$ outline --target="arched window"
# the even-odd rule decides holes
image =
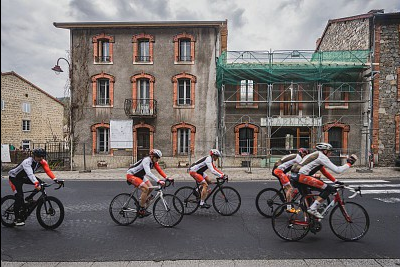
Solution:
[[[259,131],[259,127],[253,124],[247,123],[243,123],[238,125],[234,127],[235,135],[235,154],[238,155],[256,155],[257,153],[257,142],[258,140],[257,135]]]
[[[195,56],[195,38],[190,34],[184,32],[173,37],[174,46],[175,64],[183,64],[187,63],[194,64]]]
[[[191,152],[189,153],[194,153],[195,136],[196,128],[196,127],[190,124],[183,122],[182,123],[172,126],[173,156],[180,155],[188,155],[189,151]]]
[[[155,105],[153,97],[154,93],[154,85],[155,79],[152,75],[142,72],[131,77],[132,87],[132,97],[133,101],[132,104],[133,112],[138,115],[151,115],[156,113],[154,111]]]
[[[104,33],[96,35],[92,38],[94,55],[94,62],[97,63],[112,63],[113,61],[113,49],[114,37],[107,35]]]
[[[135,63],[139,63],[144,64],[153,63],[153,45],[155,41],[154,37],[153,35],[141,33],[141,34],[134,35],[132,38],[133,46],[133,62]]]
[[[194,75],[183,72],[183,73],[176,75],[172,77],[173,87],[173,108],[194,108],[195,100],[195,90],[196,78]]]
[[[92,153],[95,154],[111,154],[109,153],[113,150],[110,150],[110,128],[109,123],[99,123],[91,126],[92,136]]]
[[[107,74],[102,72],[102,73],[92,76],[92,90],[93,102],[93,106],[108,106],[112,107],[113,105],[113,88],[115,80],[114,76]]]

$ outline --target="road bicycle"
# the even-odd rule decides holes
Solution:
[[[358,193],[361,197],[361,187],[355,188],[343,185],[334,185],[336,189],[333,200],[328,205],[321,205],[319,212],[325,217],[331,209],[329,217],[329,222],[332,232],[339,238],[346,241],[355,241],[361,239],[368,231],[370,222],[368,214],[364,207],[354,202],[344,201],[344,188],[354,193],[347,198],[354,198]],[[320,232],[322,228],[321,219],[307,213],[308,208],[318,194],[311,193],[303,196],[299,202],[290,202],[292,206],[297,210],[293,213],[286,212],[286,206],[289,202],[281,205],[275,210],[272,219],[272,227],[276,234],[282,239],[290,241],[297,241],[303,238],[310,232],[315,233]]]
[[[240,195],[237,190],[231,187],[222,185],[229,180],[227,176],[221,178],[217,178],[215,182],[211,183],[210,185],[215,184],[214,188],[209,192],[205,200],[206,201],[212,197],[212,203],[215,210],[220,214],[224,216],[228,216],[232,215],[238,211],[241,205],[241,199]],[[175,192],[175,196],[182,200],[184,207],[184,214],[187,215],[192,214],[199,208],[200,204],[200,197],[202,190],[202,185],[196,181],[196,185],[193,187],[189,186],[185,186],[180,188]]]
[[[36,216],[39,223],[43,228],[48,229],[55,229],[60,226],[63,221],[65,213],[64,211],[64,207],[61,201],[55,197],[51,196],[48,196],[45,189],[54,185],[58,184],[58,187],[54,189],[57,190],[64,186],[64,181],[59,181],[59,183],[54,183],[50,184],[45,183],[41,183],[41,187],[40,191],[36,191],[36,189],[29,191],[24,191],[24,193],[31,193],[38,192],[34,195],[39,195],[38,199],[27,202],[25,202],[21,208],[20,214],[24,221],[28,218],[35,209],[36,207]],[[7,195],[1,199],[1,222],[4,226],[9,227],[13,227],[15,218],[14,207],[15,199],[16,199],[14,195]]]
[[[270,188],[265,188],[258,193],[255,200],[257,211],[262,215],[267,218],[271,218],[276,208],[287,201],[285,191],[282,185],[279,180],[279,182],[281,185],[280,189]],[[292,195],[292,201],[297,201],[300,197],[300,192],[295,188],[293,188]]]
[[[152,213],[156,221],[161,225],[165,227],[173,227],[180,223],[184,214],[184,208],[182,202],[174,195],[164,193],[165,188],[169,187],[174,182],[166,179],[165,186],[158,185],[148,187],[153,189],[157,192],[155,196],[150,195],[146,203],[146,209],[153,205]],[[125,226],[132,224],[137,218],[143,218],[138,212],[140,208],[138,195],[141,191],[136,187],[131,193],[121,193],[114,197],[109,206],[109,212],[112,219],[117,224]],[[129,181],[128,184],[132,185]]]

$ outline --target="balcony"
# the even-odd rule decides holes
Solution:
[[[157,101],[152,99],[125,99],[124,107],[125,111],[125,114],[129,117],[135,117],[152,118],[156,117],[157,113]]]
[[[140,63],[150,63],[151,61],[151,57],[149,56],[135,56],[135,62]]]

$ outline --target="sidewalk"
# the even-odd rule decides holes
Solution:
[[[127,168],[119,168],[117,169],[96,169],[89,172],[77,171],[53,171],[57,178],[68,180],[125,180]],[[388,167],[379,167],[372,169],[371,173],[358,172],[365,169],[358,167],[353,167],[341,174],[332,173],[338,180],[345,179],[400,179],[400,168]],[[275,180],[276,178],[272,176],[270,168],[222,168],[221,171],[228,175],[230,181],[262,181]],[[167,175],[177,181],[193,181],[193,179],[187,172],[187,168],[166,168],[164,170]],[[39,178],[46,174],[38,174]],[[209,176],[213,176],[209,171]]]
[[[344,266],[349,267],[361,266],[376,267],[396,267],[400,266],[400,259],[294,259],[292,260],[190,260],[168,261],[161,261],[157,262],[153,261],[127,261],[105,262],[5,262],[1,262],[1,267],[34,267],[50,267],[54,266],[61,267],[81,266],[94,267],[107,267],[111,266],[118,267],[189,267],[207,267],[211,266],[216,267],[261,267],[265,266],[284,267],[301,267],[316,266],[323,267],[327,266],[338,267]]]

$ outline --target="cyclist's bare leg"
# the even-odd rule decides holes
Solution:
[[[285,185],[284,184],[285,195],[286,193],[286,198],[287,202],[289,202],[293,199],[292,198],[293,187],[289,184]]]
[[[140,198],[140,207],[145,207],[145,204],[147,199],[150,192],[149,186],[148,184],[149,182],[151,187],[151,184],[148,180],[147,182],[143,182],[139,187],[142,192]]]
[[[202,182],[202,188],[201,197],[201,201],[204,201],[206,199],[208,192],[208,186],[211,182],[210,178],[207,176],[205,176],[203,181]]]

